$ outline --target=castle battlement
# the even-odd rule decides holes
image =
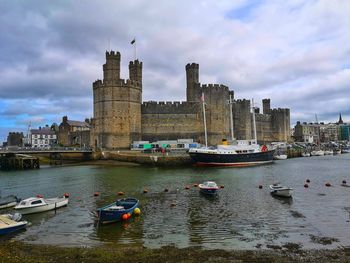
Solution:
[[[217,91],[225,89],[229,90],[228,89],[228,87],[222,84],[203,84],[199,86],[203,89],[208,89]]]
[[[118,52],[116,52],[112,50],[113,51],[108,52],[110,51],[106,51],[106,59],[116,59],[120,60],[121,56],[120,52],[116,51]]]
[[[199,69],[199,64],[195,63],[189,63],[186,65],[186,69]]]
[[[130,61],[129,63],[129,67],[132,66],[141,66],[142,68],[143,62],[138,61],[140,60],[136,60],[134,61]]]
[[[143,102],[141,106],[142,115],[143,114],[192,114],[196,112],[200,106],[200,103],[196,102],[176,101],[173,102],[169,101],[149,101],[147,102]]]
[[[127,80],[123,79],[118,79],[120,80],[115,80],[111,81],[111,80],[104,81],[100,80],[96,80],[93,84],[93,87],[94,89],[102,87],[116,86],[126,88],[141,88],[141,83],[138,81],[136,81],[128,79]]]

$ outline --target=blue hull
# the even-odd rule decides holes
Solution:
[[[189,154],[195,165],[202,166],[249,166],[262,164],[269,163],[273,162],[273,156],[275,151],[274,150],[270,151],[255,153],[231,154],[217,154],[194,152],[190,152]]]
[[[24,224],[12,227],[9,227],[4,229],[0,229],[0,235],[4,235],[12,233],[17,231],[26,227],[27,223]]]
[[[98,221],[103,224],[115,222],[122,221],[122,217],[123,215],[128,213],[133,214],[134,209],[138,207],[140,201],[134,198],[126,198],[124,199],[120,199],[113,203],[101,208],[97,210]],[[117,207],[121,207],[118,210]]]

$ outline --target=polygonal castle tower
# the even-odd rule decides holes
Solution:
[[[120,52],[106,51],[106,62],[103,66],[103,71],[104,75],[103,80],[98,80],[93,83],[93,114],[91,134],[91,145],[97,148],[126,148],[130,147],[130,142],[141,139],[141,114],[142,92],[142,63],[137,60],[129,62],[129,79],[125,80],[120,78],[120,65],[121,57]]]

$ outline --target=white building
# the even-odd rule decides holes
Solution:
[[[31,146],[32,144],[32,148],[50,148],[52,145],[57,143],[57,136],[54,131],[53,131],[48,127],[42,127],[44,128],[39,127],[39,129],[31,129],[29,134],[30,142]]]

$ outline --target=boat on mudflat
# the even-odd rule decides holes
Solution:
[[[8,195],[10,196],[2,197],[0,199],[0,209],[12,207],[16,205],[20,200],[20,199],[16,197],[18,196],[12,195]]]
[[[132,215],[134,213],[134,209],[138,207],[139,203],[139,200],[135,198],[124,198],[117,200],[117,201],[110,204],[101,208],[97,209],[96,213],[98,222],[102,224],[112,223],[113,222],[122,221],[123,219],[123,215],[128,214]]]
[[[10,214],[6,214],[0,215],[0,235],[10,234],[11,233],[19,230],[25,228],[28,223],[27,221],[20,221],[22,216],[21,214],[17,213],[16,213],[12,215]]]
[[[51,210],[55,210],[62,207],[67,205],[69,200],[67,197],[63,196],[64,197],[48,198],[48,199],[40,197],[32,197],[21,201],[15,208],[17,210],[22,214],[29,214],[42,212]]]
[[[293,189],[285,186],[283,186],[280,184],[276,183],[269,186],[270,190],[270,193],[275,196],[284,197],[291,197],[293,192]]]
[[[237,140],[237,144],[233,145],[219,145],[215,148],[191,148],[188,153],[196,166],[238,166],[236,167],[245,166],[250,166],[270,163],[274,161],[273,160],[275,150],[268,150],[266,146],[261,147],[253,141],[243,140]]]
[[[209,195],[216,195],[218,192],[219,188],[217,184],[215,182],[211,181],[207,181],[202,184],[199,184],[198,186],[200,190],[201,193]]]

